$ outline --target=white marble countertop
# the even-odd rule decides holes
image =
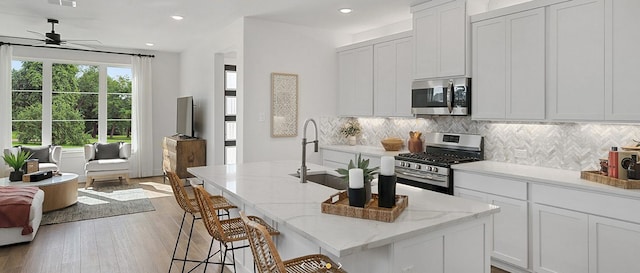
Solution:
[[[355,153],[360,153],[363,155],[380,157],[385,156],[395,156],[401,153],[409,153],[405,146],[401,151],[387,151],[381,146],[383,145],[378,146],[374,146],[354,145],[355,146],[347,145],[320,145],[321,149],[331,150],[344,152]]]
[[[278,226],[285,225],[332,254],[341,257],[359,250],[364,250],[386,245],[432,231],[452,226],[499,212],[498,207],[474,201],[398,184],[396,194],[409,195],[409,207],[392,223],[380,222],[321,213],[321,203],[338,191],[315,183],[302,183],[290,174],[295,173],[300,164],[298,161],[285,161],[261,162],[240,164],[197,167],[188,168],[188,171],[204,181],[208,185],[220,189],[226,194],[231,195],[245,204],[277,222]],[[309,174],[333,172],[330,168],[314,164],[308,164]],[[375,185],[372,192],[376,192]]]
[[[611,194],[640,199],[640,190],[633,190],[623,189],[586,180],[580,178],[580,172],[543,167],[523,165],[502,162],[490,161],[479,161],[475,162],[451,165],[454,170],[460,170],[477,173],[502,176],[513,179],[524,180],[535,183],[548,184],[591,191],[595,192]]]

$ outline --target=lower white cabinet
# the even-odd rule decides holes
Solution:
[[[399,273],[415,272],[420,273],[456,273],[467,272],[490,273],[490,262],[487,245],[491,236],[489,229],[490,224],[487,219],[479,219],[478,221],[436,231],[392,244],[393,260],[390,272]],[[483,268],[482,272],[477,270]]]
[[[444,237],[440,236],[434,237],[421,236],[413,240],[407,240],[394,244],[394,263],[392,272],[405,273],[422,273],[426,268],[430,268],[430,272],[444,272],[444,264],[442,263],[444,256],[442,249],[444,242]]]
[[[347,168],[349,161],[352,160],[356,163],[356,156],[359,154],[354,153],[338,151],[325,149],[322,149],[323,163],[324,166],[336,168]],[[369,159],[369,168],[378,167],[380,166],[380,157],[376,157],[364,155],[361,156],[363,160]]]
[[[587,214],[572,211],[538,204],[533,204],[533,248],[534,272],[554,273],[558,272],[569,273],[582,273],[589,272],[589,265],[588,252],[589,246],[588,241],[588,219]]]
[[[589,216],[589,243],[590,247],[589,254],[589,262],[590,272],[598,272],[635,273],[640,272],[640,260],[638,256],[640,252],[640,225],[636,224],[597,216]]]
[[[456,188],[455,192],[456,196],[468,199],[489,203],[500,207],[500,212],[492,216],[493,230],[493,241],[491,247],[492,257],[523,268],[528,268],[528,201],[504,197],[461,188]]]

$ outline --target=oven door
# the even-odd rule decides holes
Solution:
[[[437,192],[453,195],[453,189],[451,186],[450,180],[448,175],[438,174],[422,173],[400,168],[396,168],[395,172],[396,174],[398,184],[399,183]]]

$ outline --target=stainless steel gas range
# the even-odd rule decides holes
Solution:
[[[453,172],[450,167],[451,165],[461,163],[482,160],[484,159],[483,142],[483,137],[479,135],[444,133],[428,133],[424,135],[426,147],[424,153],[405,153],[395,156],[395,171],[398,183],[409,185],[448,194],[453,195]]]

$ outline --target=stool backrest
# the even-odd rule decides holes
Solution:
[[[176,173],[167,171],[166,174],[169,179],[176,201],[183,210],[188,213],[194,214],[199,212],[199,208],[192,203],[187,193],[183,183]]]
[[[242,212],[239,213],[244,223],[246,233],[253,253],[255,265],[260,273],[285,273],[286,271],[285,267],[267,229],[263,225],[251,220]]]
[[[215,239],[221,242],[228,242],[232,240],[228,237],[225,233],[221,223],[216,212],[213,202],[211,200],[211,195],[205,190],[203,186],[195,186],[194,190],[197,202],[202,219],[209,234]]]

